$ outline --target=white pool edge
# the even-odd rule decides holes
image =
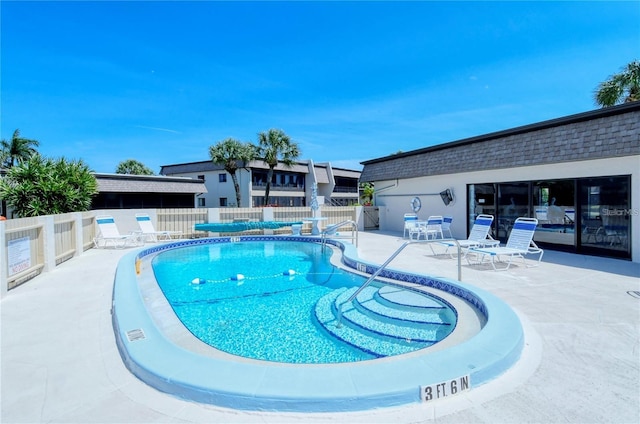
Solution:
[[[145,252],[161,250],[167,247],[207,243],[203,239],[166,244],[129,253],[119,262],[114,283],[112,318],[118,347],[126,367],[142,381],[159,390],[184,399],[236,409],[307,412],[335,412],[363,410],[389,406],[397,406],[421,401],[421,386],[428,386],[469,376],[471,390],[498,377],[518,361],[524,347],[524,333],[518,316],[510,307],[492,294],[460,282],[438,278],[442,285],[456,291],[471,293],[481,301],[489,315],[486,325],[479,334],[465,342],[442,351],[430,352],[423,355],[405,355],[350,364],[303,365],[279,364],[257,361],[230,361],[225,359],[206,357],[186,350],[170,342],[156,326],[145,305],[136,281],[136,258]],[[359,265],[374,269],[378,266],[359,260],[354,246],[337,242],[332,242],[342,249],[346,264],[355,268]],[[244,240],[287,240],[318,242],[318,238],[275,236],[240,237]],[[388,271],[413,279],[435,280],[430,277],[393,270]],[[144,333],[144,338],[130,341],[127,333],[140,330]]]

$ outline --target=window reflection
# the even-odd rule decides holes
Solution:
[[[483,213],[495,216],[492,236],[504,242],[508,239],[513,223],[517,217],[533,217],[539,219],[534,240],[538,243],[568,248],[580,252],[630,258],[630,242],[631,202],[630,193],[631,179],[629,175],[608,177],[497,183],[471,184],[467,186],[468,210],[468,229],[470,229],[477,215]]]
[[[533,186],[533,195],[534,217],[538,219],[538,225],[535,238],[538,242],[575,246],[575,180],[544,180],[535,182]]]

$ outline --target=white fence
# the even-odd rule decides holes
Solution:
[[[238,220],[299,222],[312,216],[309,207],[279,207],[277,208],[232,208],[132,209],[100,210],[28,218],[12,219],[0,222],[0,298],[4,297],[9,290],[35,277],[41,273],[53,270],[56,266],[81,254],[94,246],[93,241],[97,231],[95,217],[101,215],[110,215],[114,217],[120,232],[124,234],[139,230],[135,217],[135,213],[148,213],[157,230],[181,231],[184,238],[195,238],[226,235],[230,233],[212,233],[194,230],[194,223],[233,222]],[[326,226],[350,220],[357,222],[359,231],[363,229],[362,210],[361,206],[337,207],[322,206],[317,213],[325,219],[322,225]],[[290,228],[285,227],[277,230],[253,230],[242,234],[284,234],[292,232]],[[312,224],[308,222],[303,225],[302,233],[310,233]]]

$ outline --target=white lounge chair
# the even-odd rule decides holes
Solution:
[[[144,244],[144,241],[140,233],[120,234],[114,219],[112,216],[104,215],[96,217],[96,222],[99,231],[93,240],[96,248],[112,246],[116,248],[123,248],[127,246],[138,246]]]
[[[138,213],[136,216],[136,220],[144,237],[146,241],[155,242],[162,240],[167,241],[171,240],[173,236],[177,236],[182,235],[182,231],[156,231],[152,222],[148,214]]]
[[[508,270],[514,257],[518,257],[522,258],[525,267],[529,267],[526,262],[524,256],[530,254],[540,254],[536,264],[531,266],[537,266],[541,261],[544,252],[534,243],[533,238],[538,221],[536,218],[529,218],[521,217],[516,219],[508,239],[506,246],[502,247],[501,246],[481,248],[470,248],[467,255],[467,259],[470,265],[469,254],[473,253],[480,257],[479,263],[483,263],[485,257],[489,255],[494,270]],[[496,261],[499,261],[502,256],[509,257],[505,267],[500,268],[496,267]]]
[[[449,253],[452,258],[455,258],[454,252],[448,252],[451,247],[456,248],[459,244],[464,256],[465,257],[469,248],[491,247],[495,247],[499,246],[499,241],[492,238],[489,234],[494,217],[491,215],[481,214],[476,217],[469,235],[466,240],[457,240],[457,243],[453,241],[444,241],[440,243],[447,246],[445,253]]]

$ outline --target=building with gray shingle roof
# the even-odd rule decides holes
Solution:
[[[425,218],[429,215],[452,215],[454,219],[454,236],[465,239],[477,213],[489,213],[495,216],[493,235],[506,242],[514,216],[509,216],[508,207],[515,202],[517,215],[540,218],[535,240],[546,247],[607,256],[618,256],[640,262],[640,133],[640,102],[633,102],[451,142],[365,161],[360,181],[375,183],[375,203],[380,209],[380,229],[402,231],[404,214],[411,211],[411,200],[417,196],[421,201],[423,209],[417,213]],[[439,193],[448,188],[453,192],[455,201],[447,207],[442,202]]]
[[[196,204],[196,196],[207,191],[206,187],[203,181],[191,178],[177,177],[95,173],[99,194],[92,200],[92,209],[147,208],[167,208],[182,207],[193,208]]]

